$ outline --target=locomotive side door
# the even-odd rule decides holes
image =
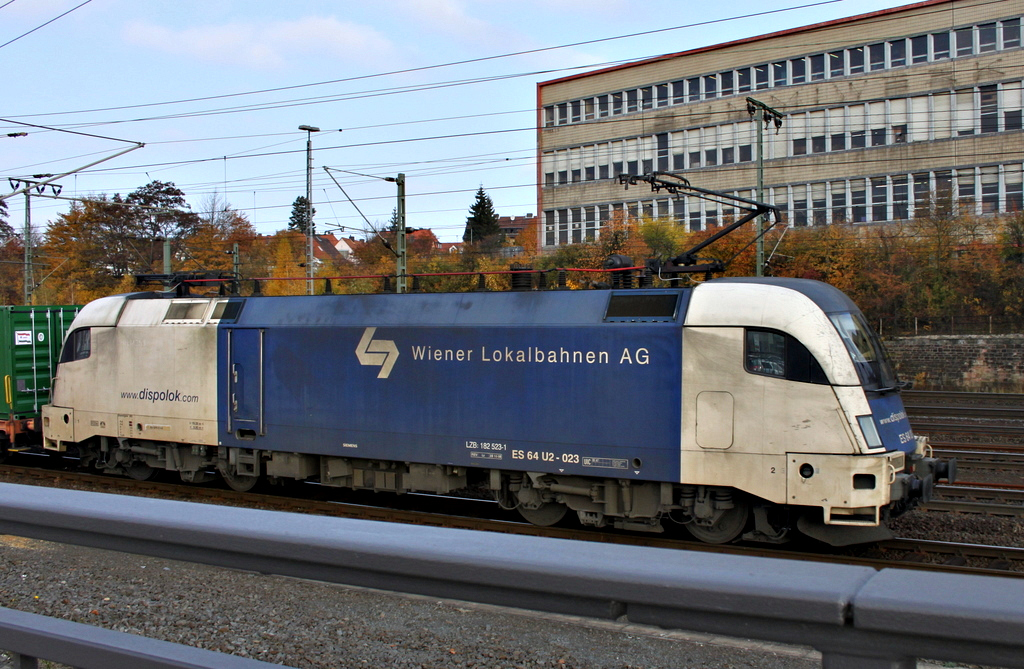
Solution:
[[[241,439],[249,439],[265,435],[264,412],[264,362],[263,358],[265,329],[255,329],[231,328],[227,330],[228,394],[228,412],[227,431],[234,434]]]

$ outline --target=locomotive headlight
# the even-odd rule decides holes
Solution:
[[[871,415],[866,415],[857,417],[861,430],[870,448],[881,448],[883,444],[875,424]]]

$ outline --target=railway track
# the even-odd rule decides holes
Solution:
[[[1024,549],[898,539],[846,550],[823,552],[821,545],[798,542],[779,548],[738,545],[712,545],[665,535],[618,533],[567,527],[539,527],[514,519],[516,514],[503,511],[493,502],[416,495],[386,496],[354,493],[315,485],[298,486],[287,496],[280,494],[243,493],[217,488],[135,480],[75,472],[44,470],[31,467],[1,465],[0,481],[93,490],[116,494],[150,496],[202,503],[232,505],[273,510],[506,533],[584,541],[594,541],[776,558],[859,564],[877,568],[898,567],[961,573],[992,574],[1024,578]],[[395,503],[387,506],[380,505],[383,500]]]

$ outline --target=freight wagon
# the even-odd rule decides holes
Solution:
[[[10,452],[42,445],[39,415],[43,405],[49,402],[51,383],[63,339],[80,307],[74,306],[0,306],[0,374],[3,380],[4,399],[0,412],[0,461]]]

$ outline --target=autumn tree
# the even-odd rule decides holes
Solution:
[[[254,228],[245,215],[233,208],[214,193],[204,201],[199,212],[199,222],[190,236],[185,239],[182,254],[182,269],[201,271],[216,271],[231,272],[234,268],[233,248],[238,243],[241,278],[266,274],[267,260],[264,246],[254,244],[257,236]]]
[[[305,262],[306,252],[306,238],[293,231],[281,231],[274,236],[271,250],[272,254],[270,275],[274,277],[292,278],[304,276],[304,269],[300,265]],[[297,280],[287,281],[268,281],[262,291],[268,295],[298,295],[305,294],[306,290],[305,282]]]
[[[0,201],[0,298],[3,304],[20,304],[24,299],[23,291],[24,275],[22,263],[24,250],[22,242],[8,223],[8,211],[6,201]]]

